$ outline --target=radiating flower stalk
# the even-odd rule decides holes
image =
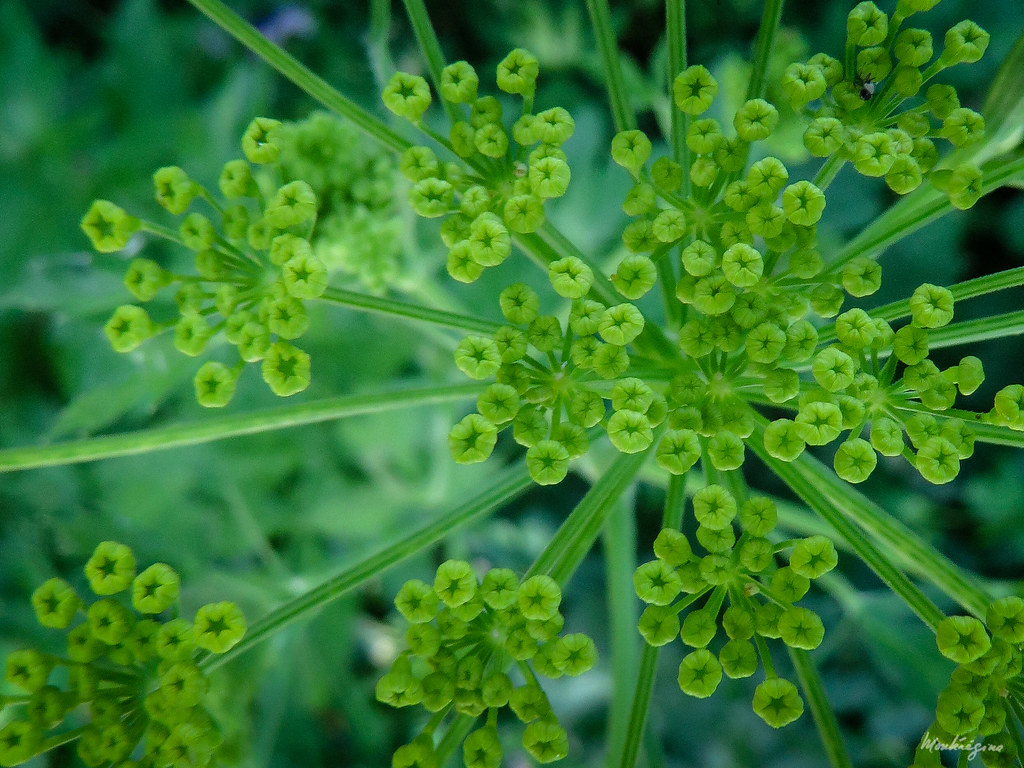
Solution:
[[[433,80],[451,125],[439,132],[425,119],[435,98],[426,79],[398,71],[381,94],[387,109],[417,126],[432,143],[406,148],[397,162],[414,212],[438,223],[448,275],[466,285],[523,251],[545,267],[550,295],[514,282],[496,297],[504,325],[462,338],[453,355],[458,370],[488,386],[448,436],[456,463],[484,462],[505,430],[525,450],[528,472],[538,485],[557,484],[602,435],[624,455],[648,451],[666,475],[680,477],[700,464],[708,480],[692,499],[696,542],[675,526],[665,527],[654,542],[654,559],[635,569],[634,591],[647,604],[638,626],[645,641],[656,648],[680,638],[689,649],[678,670],[678,685],[690,697],[708,698],[724,679],[763,675],[751,705],[762,721],[777,729],[801,718],[805,705],[796,685],[777,671],[769,640],[806,652],[823,642],[824,624],[800,599],[839,562],[836,547],[826,536],[782,539],[772,498],[748,493],[740,473],[751,440],[778,462],[797,462],[807,450],[830,457],[836,476],[853,485],[868,480],[882,457],[901,457],[929,483],[949,483],[974,451],[976,423],[1024,431],[1024,385],[1006,385],[986,412],[957,407],[985,381],[982,362],[972,355],[943,370],[931,357],[931,340],[955,319],[954,291],[928,282],[916,289],[899,316],[848,305],[879,291],[883,271],[874,258],[825,259],[816,236],[832,180],[845,165],[905,196],[928,184],[958,209],[971,208],[983,194],[983,172],[970,159],[984,140],[984,119],[937,78],[947,68],[980,60],[990,36],[970,20],[949,28],[938,51],[930,33],[906,24],[939,0],[899,0],[891,17],[868,1],[849,11],[845,49],[836,56],[820,53],[786,68],[777,89],[789,103],[776,105],[754,93],[728,118],[715,103],[719,83],[704,65],[681,67],[671,82],[672,108],[687,127],[677,152],[655,157],[655,143],[640,129],[620,130],[611,143],[611,157],[634,181],[621,207],[631,220],[621,234],[626,254],[609,275],[547,227],[545,203],[566,194],[572,176],[563,144],[572,138],[575,121],[562,106],[534,111],[540,64],[527,50],[516,48],[496,66],[497,95],[481,95],[481,78],[468,62],[436,63]],[[310,382],[309,356],[289,344],[309,327],[305,302],[324,294],[331,246],[319,222],[355,199],[355,218],[391,210],[386,161],[372,156],[351,179],[334,162],[343,129],[318,117],[299,129],[257,117],[242,139],[246,159],[227,163],[219,181],[222,202],[176,167],[160,169],[154,177],[158,201],[174,215],[184,215],[194,200],[209,203],[217,221],[189,212],[176,233],[98,200],[82,223],[98,251],[121,250],[138,230],[176,240],[195,253],[196,275],[177,275],[147,259],[134,260],[124,282],[141,303],[174,281],[180,320],[157,323],[137,304],[119,308],[105,329],[116,350],[129,351],[160,330],[173,330],[179,350],[197,356],[218,333],[238,349],[238,363],[205,362],[196,378],[197,397],[204,406],[226,406],[245,362],[260,362],[264,379],[279,396],[300,392]],[[523,724],[522,746],[541,763],[564,758],[568,743],[537,678],[580,674],[595,664],[596,648],[585,635],[562,635],[559,584],[544,574],[524,579],[502,567],[478,576],[468,563],[451,560],[438,568],[432,585],[414,579],[403,586],[394,603],[408,623],[407,648],[377,685],[378,700],[396,707],[422,705],[431,715],[419,736],[394,754],[394,768],[436,768],[444,758],[437,737],[449,715],[485,720],[462,743],[466,768],[496,768],[502,761],[497,715],[507,705]],[[932,737],[975,738],[1000,748],[981,753],[986,766],[1016,765],[1024,691],[1021,675],[1024,601],[1005,598],[992,602],[984,619],[954,615],[935,625],[940,652],[960,665],[939,700]],[[782,160],[759,151],[780,122],[780,108],[805,122],[805,149],[824,161],[814,179],[793,179]],[[394,277],[383,245],[342,256],[342,267],[378,289]],[[251,164],[277,169],[277,185],[264,191]],[[937,765],[937,753],[919,748],[914,766]],[[759,407],[774,418],[758,431]],[[333,227],[345,230],[350,219],[338,214]]]
[[[229,601],[200,606],[192,622],[180,616],[179,575],[167,564],[157,562],[137,574],[135,556],[127,546],[107,540],[99,544],[83,569],[90,589],[98,599],[87,603],[66,580],[51,577],[32,594],[32,606],[41,625],[66,632],[66,650],[57,654],[35,649],[14,650],[6,659],[5,679],[24,692],[24,696],[0,697],[0,708],[11,708],[17,713],[0,731],[0,766],[20,765],[45,751],[74,740],[79,757],[87,766],[163,766],[181,768],[216,764],[222,738],[219,727],[202,704],[209,684],[197,662],[209,653],[222,653],[233,647],[246,632],[246,621],[239,607]]]

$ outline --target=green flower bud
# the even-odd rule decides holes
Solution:
[[[691,115],[699,115],[710,107],[718,91],[718,83],[708,70],[704,66],[694,65],[679,73],[673,82],[673,95],[676,106],[685,113]]]
[[[300,337],[309,329],[309,317],[302,302],[294,297],[286,296],[281,298],[270,300],[265,299],[261,314],[265,319],[266,325],[270,332],[275,333],[283,339],[294,339]]]
[[[275,162],[279,157],[281,148],[280,121],[264,117],[256,117],[247,127],[242,137],[241,147],[247,159],[254,164],[267,164]]]
[[[429,88],[425,80],[421,77],[397,71],[391,78],[382,93],[382,99],[386,107],[392,112],[413,122],[419,121],[431,103],[431,97]]]
[[[517,603],[520,611],[526,619],[543,620],[550,619],[558,613],[558,609],[561,602],[561,590],[553,579],[545,575],[537,575],[524,580],[520,586],[517,597]]]
[[[698,698],[706,698],[712,695],[722,680],[722,667],[717,658],[705,648],[700,648],[687,655],[680,664],[678,676],[678,683],[681,690],[688,695]]]
[[[555,641],[554,648],[552,655],[555,666],[563,673],[570,676],[577,676],[591,669],[596,664],[598,657],[597,649],[592,639],[586,635],[581,633],[567,634]]]
[[[451,608],[460,606],[468,602],[475,596],[478,584],[476,577],[469,563],[458,560],[447,560],[437,568],[433,587],[433,591],[444,604]]]
[[[310,358],[307,353],[283,341],[276,341],[269,349],[262,363],[261,370],[263,379],[277,396],[284,397],[293,395],[306,389],[310,382]]]
[[[439,607],[438,596],[429,585],[419,580],[410,580],[405,583],[398,592],[394,601],[396,607],[405,619],[412,624],[420,624],[431,621],[437,614]]]
[[[135,558],[130,548],[115,541],[103,541],[97,546],[84,567],[84,571],[93,592],[99,595],[111,595],[125,590],[135,576]]]
[[[949,482],[956,477],[960,470],[959,450],[945,438],[935,437],[927,440],[917,453],[915,459],[915,465],[923,478],[934,484],[943,484]]]
[[[940,694],[937,701],[936,719],[940,727],[953,735],[962,735],[975,731],[981,723],[985,713],[985,707],[982,700],[968,693],[953,689],[948,689]]]
[[[825,536],[816,535],[799,540],[794,546],[789,558],[790,567],[797,574],[808,579],[816,579],[832,570],[838,563],[838,556],[833,542]]]
[[[966,396],[973,394],[981,385],[984,381],[985,377],[982,361],[978,358],[973,356],[967,356],[960,360],[957,370],[957,385],[961,393]]]
[[[53,663],[48,657],[33,649],[26,649],[13,651],[7,656],[5,668],[5,679],[10,683],[29,693],[35,693],[45,686],[49,675],[53,667]]]
[[[893,44],[893,54],[901,64],[911,67],[922,67],[930,61],[933,55],[932,35],[926,30],[909,28],[902,30],[896,37]]]
[[[586,295],[592,286],[594,277],[593,272],[582,260],[576,257],[567,257],[550,263],[548,272],[549,278],[556,292],[561,296],[572,299],[579,299]]]
[[[619,133],[614,137],[611,146],[611,156],[616,163],[630,171],[633,175],[637,175],[650,156],[651,152],[651,143],[644,133],[638,130],[627,130]]]
[[[712,484],[703,488],[694,495],[693,502],[695,517],[701,525],[713,529],[723,529],[730,525],[737,512],[737,504],[735,498],[722,486]]]
[[[853,438],[843,443],[838,449],[834,458],[834,468],[839,477],[851,483],[860,483],[867,479],[874,470],[877,464],[877,458],[875,452],[870,443],[860,438]]]
[[[452,103],[471,103],[476,100],[479,79],[473,67],[467,61],[458,61],[444,67],[441,74],[440,89],[440,94],[443,99]]]
[[[647,293],[657,281],[657,270],[652,260],[644,255],[635,254],[626,256],[619,264],[617,270],[612,279],[618,292],[627,298],[634,300],[638,299]]]
[[[782,641],[791,647],[806,650],[813,650],[819,646],[824,636],[824,627],[820,618],[813,612],[803,607],[793,607],[785,610],[779,618],[778,626]]]
[[[709,118],[692,121],[687,131],[686,141],[687,145],[692,152],[699,155],[708,155],[713,153],[718,144],[723,138],[721,127],[717,120]]]
[[[672,565],[660,559],[656,559],[641,565],[635,570],[633,578],[634,588],[638,597],[646,603],[663,606],[671,603],[680,592],[681,584],[679,577]]]
[[[519,233],[529,233],[534,232],[543,224],[545,219],[542,201],[531,195],[515,195],[506,202],[503,212],[503,218],[506,225],[512,230]]]
[[[839,151],[844,145],[844,129],[839,119],[828,117],[822,117],[812,120],[805,131],[803,139],[805,146],[814,157],[827,157]]]
[[[667,431],[660,440],[656,452],[656,460],[659,466],[675,475],[682,475],[692,467],[700,457],[701,450],[699,440],[695,432],[689,429],[676,429]]]
[[[644,319],[642,314],[633,304],[625,303],[607,308],[599,324],[598,330],[602,338],[610,344],[622,347],[633,341],[641,332],[644,326]]]
[[[227,162],[223,167],[218,182],[219,189],[225,198],[232,199],[249,196],[253,196],[257,189],[256,184],[253,178],[250,165],[247,161],[239,159]]]
[[[960,22],[948,30],[944,39],[944,49],[940,58],[943,64],[949,66],[960,63],[974,63],[980,60],[987,49],[990,39],[990,35],[973,21],[965,20]]]
[[[758,665],[757,653],[754,644],[745,640],[737,640],[733,639],[726,643],[719,653],[719,661],[725,674],[732,679],[738,679],[752,676],[756,670]]]
[[[172,214],[177,215],[182,215],[200,191],[200,187],[190,179],[184,170],[176,166],[159,168],[153,175],[155,197],[158,203]]]
[[[170,607],[177,600],[180,583],[180,579],[178,575],[171,567],[164,563],[155,563],[147,568],[134,579],[132,585],[132,605],[138,612],[146,614],[158,614]]]
[[[786,223],[785,213],[782,209],[768,202],[762,202],[748,210],[745,217],[745,223],[751,232],[768,240],[778,237],[782,234]]]
[[[714,434],[708,442],[708,453],[712,466],[721,471],[727,471],[740,468],[746,455],[742,439],[730,431],[724,430]]]
[[[64,629],[68,627],[74,617],[81,602],[74,590],[66,581],[58,578],[51,578],[38,587],[32,594],[31,602],[38,621],[42,626],[59,629]]]
[[[1008,596],[997,600],[989,605],[986,615],[986,623],[994,638],[1017,645],[1024,643],[1024,600],[1015,596]]]
[[[754,712],[769,725],[774,728],[780,728],[796,720],[802,715],[804,708],[803,702],[795,686],[789,681],[778,677],[767,679],[756,687],[752,703]]]
[[[199,368],[194,379],[194,386],[197,402],[204,407],[225,407],[233,397],[237,380],[237,373],[221,363],[213,361],[209,361]]]
[[[651,171],[652,181],[655,186],[662,190],[669,192],[673,192],[677,190],[681,187],[683,178],[683,169],[680,165],[667,156],[663,156],[657,160],[652,164]]]
[[[948,192],[951,203],[960,210],[965,210],[974,206],[983,194],[983,189],[982,185],[983,175],[980,169],[970,164],[962,164],[953,171],[948,181]]]
[[[496,82],[499,88],[508,93],[529,96],[534,93],[539,69],[539,64],[536,58],[529,52],[521,48],[515,48],[497,65]]]
[[[881,44],[886,38],[888,31],[888,17],[872,2],[862,2],[849,12],[847,19],[847,31],[848,39],[854,44],[860,47],[868,47]]]
[[[885,180],[888,186],[895,192],[902,195],[907,194],[920,186],[923,180],[923,176],[920,166],[913,157],[902,155],[897,157],[890,169],[885,175]]]
[[[473,260],[485,267],[496,266],[504,261],[511,253],[511,240],[508,230],[500,218],[494,214],[489,212],[482,214],[475,218],[470,226],[470,235],[469,239],[470,251]]]
[[[108,200],[95,200],[80,222],[80,227],[97,251],[105,253],[114,252],[123,249],[134,234],[141,227],[138,219],[128,214],[121,208]]]
[[[859,52],[856,61],[856,68],[861,78],[875,82],[882,80],[892,71],[892,62],[887,50],[881,47],[871,47]]]
[[[508,150],[508,137],[500,124],[488,123],[475,130],[473,137],[473,143],[479,153],[487,157],[496,159],[504,157]],[[569,180],[565,178],[566,186]]]
[[[530,755],[540,763],[550,763],[564,758],[568,753],[568,740],[566,732],[554,720],[540,719],[528,724],[523,734],[522,745]]]
[[[526,464],[532,478],[540,485],[550,485],[559,483],[566,477],[570,458],[569,453],[565,446],[554,440],[541,440],[529,448],[526,454]]]
[[[764,447],[770,455],[782,461],[791,462],[800,456],[806,447],[807,442],[804,436],[805,425],[786,419],[778,419],[773,421],[766,427],[764,435]]]
[[[860,136],[854,143],[854,165],[861,174],[873,177],[880,177],[885,175],[891,168],[897,156],[897,152],[891,137],[886,132],[875,132]]]
[[[840,392],[852,384],[856,371],[856,366],[852,358],[837,347],[828,347],[816,355],[812,367],[812,372],[819,385],[829,392]]]
[[[642,612],[638,626],[639,631],[647,644],[655,647],[659,647],[667,644],[675,639],[680,630],[678,615],[671,607],[650,605]]]
[[[802,108],[808,103],[823,96],[827,88],[824,70],[819,66],[797,63],[792,63],[785,70],[781,83],[783,91],[793,107],[798,110]]]
[[[197,611],[193,628],[194,643],[199,647],[214,653],[224,653],[238,643],[244,635],[248,625],[241,610],[234,602],[223,601],[204,605]]]
[[[977,618],[966,616],[948,617],[939,623],[936,629],[936,639],[939,650],[943,655],[959,664],[966,664],[979,658],[987,652],[991,646],[991,641],[982,623]]]
[[[952,320],[954,311],[954,302],[953,295],[948,289],[926,283],[918,287],[914,292],[910,300],[910,307],[914,323],[923,328],[938,328],[946,325]]]
[[[805,226],[811,226],[819,221],[825,206],[825,198],[823,193],[819,188],[807,181],[799,181],[785,189],[782,196],[782,206],[788,220],[794,224]]]
[[[481,462],[487,459],[493,450],[497,439],[497,431],[494,425],[480,414],[470,414],[453,426],[449,434],[449,448],[454,460],[458,463],[464,464]]]
[[[493,377],[501,364],[501,356],[497,344],[491,339],[484,336],[472,335],[463,338],[455,350],[454,357],[456,364],[462,372],[471,378],[479,380]]]
[[[622,453],[635,453],[646,450],[653,441],[653,434],[649,420],[645,414],[636,411],[626,410],[619,410],[612,415],[608,422],[607,431],[612,444]]]
[[[19,765],[28,761],[34,756],[39,748],[42,738],[42,730],[38,724],[22,720],[13,720],[0,729],[0,765],[9,766]]]
[[[779,122],[779,113],[773,105],[762,99],[754,99],[748,101],[737,110],[734,119],[734,126],[740,139],[746,142],[752,142],[767,139]]]

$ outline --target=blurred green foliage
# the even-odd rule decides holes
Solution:
[[[315,106],[180,2],[0,0],[0,447],[204,418],[191,393],[192,365],[162,340],[122,357],[102,339],[102,322],[127,295],[120,281],[128,254],[92,255],[77,225],[92,198],[103,196],[141,213],[153,213],[150,173],[172,163],[211,183],[253,115],[304,118]],[[456,409],[439,407],[278,432],[93,464],[0,475],[0,653],[53,640],[33,622],[27,595],[51,574],[81,581],[80,567],[98,541],[113,538],[133,546],[141,561],[169,561],[182,573],[187,607],[226,597],[241,603],[250,619],[464,498],[486,479],[488,469],[452,465],[444,446]],[[421,577],[447,556],[474,559],[523,570],[586,488],[572,480],[555,491],[536,491],[494,520],[455,537],[225,668],[216,693],[240,765],[380,765],[417,725],[373,701],[373,685],[403,640],[389,600],[405,578]],[[620,250],[621,200],[630,183],[606,158],[611,129],[584,4],[567,0],[454,0],[428,3],[448,54],[489,70],[513,45],[529,48],[540,58],[545,85],[538,108],[570,104],[578,130],[566,148],[575,175],[569,196],[553,205],[553,217],[572,240],[609,263]],[[843,611],[819,594],[816,605],[830,631],[816,657],[858,766],[901,766],[930,720],[929,710],[948,670],[925,629],[863,568],[846,556],[839,567],[863,595],[855,610]],[[871,478],[868,493],[959,563],[1020,591],[1024,564],[1024,456],[988,448],[950,486],[930,487],[896,464]],[[672,672],[680,660],[666,652],[652,710],[647,765],[821,766],[821,747],[809,717],[783,732],[768,732],[749,709],[754,681],[732,682],[711,702],[681,697]],[[387,2],[279,4],[241,0],[231,4],[347,94],[379,111],[376,90],[393,68],[423,69],[398,3],[391,19]],[[317,367],[307,398],[379,389],[382,382],[422,383],[451,381],[450,349],[412,327],[332,308],[319,308],[306,344]],[[923,280],[946,283],[1024,263],[1024,199],[1007,191],[984,199],[969,216],[949,216],[886,254],[884,300],[904,295]],[[732,95],[743,86],[743,64],[761,12],[759,0],[690,3],[690,58],[711,65]],[[665,121],[663,6],[653,0],[614,4],[619,38],[630,59],[627,82],[646,125]],[[611,693],[606,652],[603,666],[587,676],[550,685],[552,702],[571,734],[569,765],[600,765]],[[987,84],[1022,26],[1019,0],[945,0],[932,17],[938,29],[967,15],[993,32],[990,52],[957,83],[966,105],[980,107]],[[509,264],[482,278],[480,290],[458,292],[445,281],[435,236],[406,215],[401,238],[420,269],[422,290],[437,301],[496,317],[495,292],[514,279],[542,280]],[[793,2],[787,9],[786,50],[836,50],[841,44],[849,2]],[[827,219],[835,242],[866,225],[891,199],[884,187],[847,172],[834,184]],[[601,552],[595,552],[569,588],[567,628],[591,633],[604,652],[610,640]],[[1021,344],[1004,341],[981,348],[992,384],[974,397],[989,403],[996,383],[1020,377]],[[660,491],[646,487],[637,498],[638,552],[646,551],[658,525]],[[231,409],[241,413],[272,401],[257,381],[243,379]],[[1021,306],[1020,290],[986,298],[988,314]],[[791,134],[776,151],[796,161],[801,150]],[[48,757],[55,766],[75,763],[71,749]],[[768,476],[753,481],[786,495]],[[172,256],[147,242],[146,255]]]

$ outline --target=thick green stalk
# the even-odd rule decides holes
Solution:
[[[612,695],[609,711],[609,724],[607,742],[607,755],[611,757],[618,754],[626,737],[630,711],[627,693],[632,687],[636,678],[640,638],[637,631],[636,599],[632,587],[633,574],[636,566],[636,526],[632,506],[620,501],[614,509],[601,536],[604,555],[607,602],[611,640]]]
[[[937,219],[956,210],[949,200],[948,196],[929,185],[924,185],[917,190],[904,197],[866,227],[843,248],[829,264],[828,271],[833,272],[841,269],[844,264],[859,256],[875,256],[888,246]],[[982,191],[986,194],[1012,181],[1014,177],[1024,172],[1024,157],[1010,161],[993,160],[983,166]]]
[[[635,114],[632,108],[623,82],[620,57],[614,32],[612,28],[609,6],[607,0],[587,0],[587,7],[590,17],[593,31],[602,59],[606,80],[606,85],[616,132],[636,128]]]
[[[619,766],[619,768],[633,768],[636,762],[642,736],[646,729],[646,719],[652,694],[657,664],[660,657],[660,647],[651,646],[644,642],[640,665],[633,691],[626,730],[627,738],[618,749],[613,748],[618,744],[613,741],[609,748],[609,766]],[[685,475],[671,475],[667,487],[661,528],[679,529],[681,527],[685,501]]]
[[[609,765],[621,768],[634,768],[639,750],[641,740],[646,730],[646,719],[653,690],[656,671],[660,653],[660,648],[648,645],[645,641],[636,679],[627,728],[627,738],[620,752],[611,754],[618,757],[609,761]]]
[[[990,444],[1020,448],[1024,448],[1024,432],[1018,432],[1002,426],[979,422],[971,422],[970,427],[978,441]]]
[[[212,416],[200,422],[182,424],[40,446],[17,447],[0,450],[0,473],[43,467],[79,463],[205,443],[226,438],[415,406],[464,400],[477,396],[484,388],[483,384],[461,383],[429,387],[385,390],[369,394],[349,395],[238,414]]]
[[[595,542],[614,504],[631,483],[650,450],[631,454],[618,454],[610,466],[593,485],[563,523],[545,549],[529,569],[527,576],[546,574],[564,586]]]
[[[351,566],[307,592],[283,604],[253,624],[240,642],[224,654],[206,656],[199,665],[209,670],[220,666],[248,650],[295,621],[313,612],[395,565],[441,540],[450,533],[495,511],[533,486],[532,481],[525,467],[525,462],[521,462],[505,471],[492,486],[474,498],[363,560]]]
[[[441,73],[445,66],[445,59],[438,39],[423,0],[403,0],[409,20],[422,52],[427,62],[429,72],[436,92],[440,95]],[[443,105],[452,124],[459,120],[460,116],[455,104],[442,100]]]
[[[827,755],[833,768],[854,768],[843,740],[839,726],[816,666],[811,656],[807,651],[786,646],[807,701]]]
[[[837,533],[845,539],[858,556],[892,591],[898,595],[925,624],[934,630],[945,616],[891,561],[889,557],[876,547],[848,518],[847,507],[839,504],[823,491],[825,472],[830,472],[805,453],[797,461],[786,463],[769,455],[763,445],[764,422],[759,419],[748,445],[775,474],[784,482],[813,510],[828,522]]]
[[[500,324],[469,316],[421,306],[386,298],[373,296],[337,288],[328,288],[319,299],[335,304],[373,313],[414,321],[422,321],[458,330],[494,335]]]
[[[1024,309],[994,316],[956,323],[928,331],[928,349],[937,349],[1018,335],[1024,332]]]
[[[366,133],[396,152],[402,152],[412,144],[395,132],[382,121],[343,95],[281,48],[273,43],[219,0],[188,0],[192,5],[301,89],[328,108],[349,120]]]
[[[676,76],[688,67],[686,36],[686,23],[685,0],[666,0],[666,31],[668,43],[668,88],[671,93]],[[688,115],[677,109],[670,98],[670,137],[673,159],[683,167],[683,185],[682,194],[684,198],[689,196],[690,190],[689,167],[689,148],[685,141],[689,120]]]
[[[762,98],[765,93],[767,84],[765,79],[769,60],[778,28],[780,24],[783,8],[783,0],[766,0],[756,44],[751,75],[746,95],[747,100]]]

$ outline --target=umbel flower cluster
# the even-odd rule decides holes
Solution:
[[[191,622],[179,615],[179,576],[168,564],[156,563],[137,574],[135,556],[127,546],[107,540],[99,544],[83,569],[95,599],[87,603],[68,582],[56,577],[45,582],[32,594],[32,606],[41,625],[66,632],[66,652],[52,653],[31,649],[13,651],[6,659],[5,678],[25,695],[0,697],[0,705],[20,712],[0,732],[0,766],[19,765],[50,749],[76,739],[78,755],[87,766],[205,766],[213,764],[222,739],[218,727],[202,704],[209,683],[198,663],[210,653],[223,653],[235,645],[246,632],[246,621],[240,609],[230,601],[202,605]],[[86,724],[58,730],[62,723],[72,724],[86,720]]]
[[[449,560],[438,566],[432,586],[416,579],[405,583],[395,598],[396,607],[409,624],[406,636],[409,649],[398,656],[389,672],[378,681],[376,692],[378,700],[396,707],[421,705],[433,715],[417,739],[395,751],[393,768],[436,768],[440,764],[435,751],[434,734],[450,712],[477,719],[486,713],[485,723],[465,737],[463,753],[465,768],[498,768],[502,763],[502,750],[497,731],[498,712],[507,706],[523,725],[522,745],[538,762],[547,763],[566,757],[568,746],[567,734],[560,725],[537,678],[581,675],[594,665],[598,655],[593,641],[584,634],[560,634],[565,620],[559,610],[562,596],[557,582],[545,575],[535,575],[520,581],[513,571],[503,568],[490,569],[479,582],[469,562]],[[510,670],[521,679],[517,685],[509,674]]]
[[[1024,661],[1024,599],[1013,596],[999,599],[989,605],[984,622],[969,616],[952,616],[939,623],[936,638],[940,652],[958,665],[951,675],[949,684],[938,698],[935,722],[925,736],[942,744],[980,744],[984,747],[979,753],[986,768],[1007,768],[1018,764],[1021,757],[1019,746],[1005,729],[1008,720],[1020,716],[1024,706],[1024,679],[1021,674]],[[912,768],[940,765],[936,751],[919,747]]]
[[[808,592],[811,582],[832,570],[838,562],[837,550],[827,537],[817,536],[775,543],[769,538],[777,523],[777,510],[772,499],[753,495],[740,505],[734,495],[720,485],[710,484],[698,491],[693,498],[693,510],[697,523],[696,538],[707,554],[697,556],[685,534],[676,529],[662,529],[654,543],[655,560],[640,565],[633,576],[636,593],[647,605],[638,627],[648,644],[661,647],[679,637],[693,650],[680,662],[678,682],[682,692],[703,699],[715,693],[724,674],[732,679],[753,676],[761,663],[767,678],[757,686],[753,699],[753,710],[769,725],[779,728],[799,718],[805,708],[794,684],[776,674],[765,639],[780,639],[789,647],[810,650],[818,647],[824,636],[824,625],[815,612],[795,604]],[[709,648],[721,625],[728,639],[715,654]],[[779,566],[777,556],[788,549],[788,564]],[[734,526],[739,523],[739,537]]]
[[[123,281],[138,302],[151,303],[166,286],[175,285],[176,319],[156,320],[138,303],[119,306],[104,328],[115,351],[130,352],[152,336],[164,332],[173,333],[175,348],[193,358],[204,353],[218,335],[238,350],[236,364],[212,360],[202,364],[195,377],[196,400],[205,407],[223,407],[232,399],[238,377],[247,363],[260,363],[263,379],[276,395],[286,397],[306,389],[310,380],[310,356],[292,343],[310,328],[306,303],[325,294],[330,266],[356,274],[376,290],[397,277],[398,223],[391,210],[394,173],[389,160],[379,153],[356,149],[352,128],[324,115],[315,115],[300,124],[284,124],[268,118],[255,118],[240,142],[246,159],[231,160],[223,168],[218,181],[220,200],[176,165],[162,168],[153,174],[156,201],[171,214],[183,217],[176,231],[134,217],[110,201],[96,200],[82,220],[82,228],[100,253],[123,250],[139,230],[170,240],[194,252],[195,274],[178,274],[148,258],[133,258]],[[208,204],[209,215],[191,209],[198,200]]]
[[[989,36],[971,21],[952,27],[934,63],[929,32],[900,28],[906,17],[935,3],[901,3],[892,19],[867,1],[850,11],[845,62],[820,54],[787,68],[783,86],[793,106],[813,116],[804,139],[812,154],[829,158],[814,181],[792,179],[782,160],[769,156],[748,162],[759,141],[769,138],[779,121],[778,107],[759,97],[742,103],[727,127],[709,114],[719,87],[704,66],[690,66],[673,83],[674,106],[687,117],[688,168],[665,155],[652,162],[653,144],[639,129],[620,132],[612,142],[611,155],[636,181],[622,207],[633,218],[622,235],[627,254],[609,278],[621,302],[595,290],[602,276],[580,254],[547,262],[551,289],[569,302],[568,315],[540,314],[541,298],[526,285],[512,284],[499,297],[506,324],[492,336],[471,334],[455,350],[456,363],[470,378],[493,381],[470,414],[452,428],[449,445],[456,462],[485,461],[504,428],[525,448],[532,477],[542,485],[564,479],[571,460],[588,450],[588,430],[601,429],[622,453],[645,451],[657,440],[657,461],[671,473],[682,474],[703,456],[717,471],[739,468],[760,419],[754,404],[792,411],[758,432],[767,453],[788,463],[810,447],[835,445],[833,465],[838,475],[852,484],[867,480],[881,456],[903,456],[930,483],[948,483],[973,451],[972,419],[1024,428],[1024,388],[1004,387],[988,414],[954,410],[958,395],[971,395],[985,378],[980,360],[971,356],[942,371],[930,358],[929,334],[953,320],[954,296],[948,289],[928,283],[917,288],[902,316],[886,319],[845,303],[875,294],[882,282],[881,267],[867,256],[827,264],[817,245],[817,225],[826,207],[825,187],[846,162],[868,176],[884,176],[895,191],[906,194],[927,178],[963,209],[980,197],[980,170],[967,165],[938,171],[935,138],[963,147],[983,137],[982,117],[959,105],[952,87],[932,84],[921,99],[919,89],[945,67],[980,59]],[[453,122],[448,145],[474,169],[468,176],[421,146],[407,151],[400,166],[415,183],[409,197],[423,216],[446,217],[441,228],[451,275],[467,283],[510,256],[513,238],[533,232],[543,223],[542,199],[564,193],[570,174],[559,145],[571,136],[572,120],[562,109],[529,114],[537,68],[533,56],[516,49],[498,67],[498,87],[523,97],[523,114],[513,123],[509,142],[496,99],[476,96],[477,74],[463,61],[444,69],[440,96],[449,106],[469,103],[470,120]],[[388,108],[421,124],[431,93],[423,79],[398,73],[383,94]],[[658,285],[666,300],[665,323],[641,301]],[[526,145],[540,141],[523,163]]]

